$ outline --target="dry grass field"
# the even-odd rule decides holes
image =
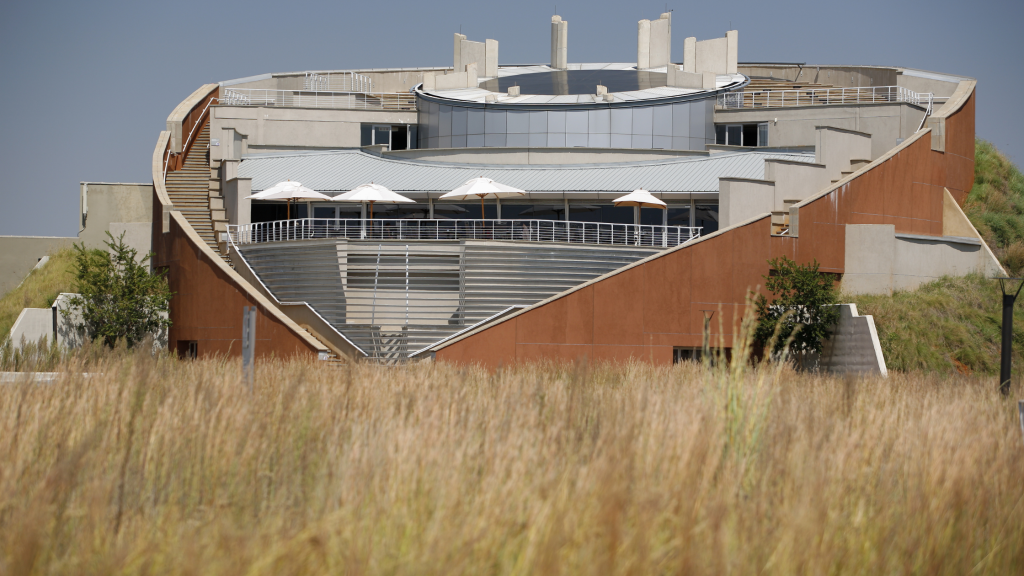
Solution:
[[[194,361],[123,353],[64,360],[61,380],[51,384],[0,384],[0,574],[959,574],[1024,574],[1024,445],[1014,403],[996,394],[992,379],[899,374],[883,379],[844,379],[797,373],[777,365],[708,367],[696,364],[656,369],[645,366],[535,365],[490,372],[429,363],[397,368],[367,366],[333,367],[302,361],[260,363],[252,395],[241,383],[238,361]]]

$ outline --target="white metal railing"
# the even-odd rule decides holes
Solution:
[[[228,226],[229,239],[236,244],[244,244],[329,238],[388,240],[506,240],[651,247],[674,247],[700,236],[701,227],[645,225],[543,220],[383,219],[372,220],[307,218]]]
[[[918,93],[899,86],[876,86],[878,87],[813,88],[786,90],[755,90],[723,93],[718,95],[718,106],[725,109],[752,108],[766,108],[817,105],[841,105],[871,103],[903,102],[921,106],[929,106],[934,98],[933,93]]]
[[[172,155],[177,155],[185,152],[196,134],[196,131],[202,123],[202,119],[207,113],[211,105],[215,102],[219,102],[219,98],[211,98],[207,103],[197,120],[192,127],[188,136],[182,145],[181,152],[176,153],[172,153],[169,144],[165,156],[163,166],[163,177],[166,182],[169,161]]]
[[[240,106],[274,106],[320,108],[369,109],[398,110],[416,110],[415,95],[408,93],[374,92],[336,92],[312,90],[283,90],[227,88],[221,98],[221,104]]]
[[[372,81],[370,77],[353,72],[332,72],[324,73],[306,72],[303,86],[303,90],[326,91],[359,92],[372,92]]]

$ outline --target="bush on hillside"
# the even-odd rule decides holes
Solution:
[[[171,294],[163,272],[152,274],[146,264],[153,254],[149,254],[138,261],[136,250],[123,243],[124,233],[117,240],[107,231],[109,252],[86,248],[81,244],[75,244],[76,273],[75,288],[78,295],[70,300],[71,308],[81,308],[83,321],[76,326],[91,339],[102,339],[103,343],[112,348],[123,338],[130,348],[148,336],[170,326],[167,316]],[[61,310],[65,317],[71,317],[71,310]]]

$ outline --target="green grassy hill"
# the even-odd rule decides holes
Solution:
[[[48,262],[41,268],[32,270],[21,285],[0,298],[0,342],[6,339],[23,308],[39,308],[50,307],[60,292],[70,292],[74,276],[74,252],[69,246],[52,252]]]
[[[844,300],[856,303],[860,313],[873,315],[888,368],[901,371],[916,370],[971,373],[999,373],[1001,322],[1001,294],[998,282],[978,276],[962,278],[945,278],[925,285],[914,291],[897,293],[892,296],[846,296]],[[965,212],[1010,274],[1017,275],[1024,271],[1024,178],[1019,169],[989,142],[978,140],[976,144],[976,160],[975,183],[965,202]],[[1014,366],[1024,367],[1024,294],[1015,309],[1014,334]]]

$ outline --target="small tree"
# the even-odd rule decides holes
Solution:
[[[764,295],[758,295],[755,301],[758,321],[755,337],[756,341],[763,346],[767,346],[778,328],[778,333],[772,353],[780,353],[792,335],[790,349],[796,353],[820,353],[825,339],[829,337],[839,318],[838,296],[832,276],[818,272],[819,265],[816,260],[806,265],[801,265],[783,256],[768,261],[774,273],[764,277],[766,289],[774,295],[770,302]]]
[[[107,347],[113,347],[119,339],[125,339],[130,348],[148,336],[170,326],[171,322],[166,316],[172,294],[163,273],[151,273],[146,264],[154,254],[148,254],[138,261],[136,250],[124,244],[124,232],[116,239],[107,231],[109,251],[85,248],[84,244],[75,244],[76,274],[74,286],[79,295],[70,299],[70,306],[81,310],[83,321],[75,326],[92,339],[101,338]],[[71,318],[71,309],[61,311],[65,318]]]

